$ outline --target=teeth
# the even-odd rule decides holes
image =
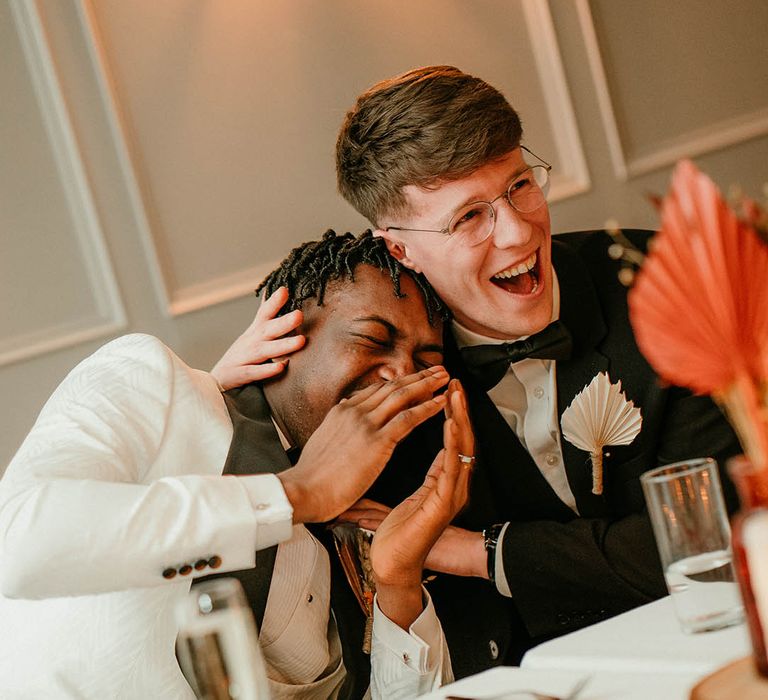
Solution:
[[[494,275],[495,278],[507,279],[528,272],[535,266],[537,259],[537,252],[534,252],[524,261],[514,266],[512,266]]]

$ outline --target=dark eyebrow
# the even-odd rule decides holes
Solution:
[[[475,195],[472,195],[466,199],[463,203],[456,206],[450,214],[449,221],[459,210],[468,205],[480,202],[486,202],[489,200],[484,200]],[[525,162],[523,167],[510,175],[510,176],[506,178],[507,188],[516,179],[521,175],[532,167]]]
[[[352,322],[364,323],[369,322],[377,323],[383,326],[391,337],[396,338],[401,338],[403,334],[394,324],[382,317],[375,315],[369,316],[353,318]],[[418,352],[437,352],[443,354],[443,344],[425,344],[418,347]]]
[[[383,326],[391,336],[398,337],[402,334],[400,332],[396,326],[384,318],[376,315],[360,317],[352,319],[352,321],[361,323],[370,322],[377,323]]]
[[[418,347],[417,352],[421,353],[430,352],[435,352],[444,355],[444,350],[443,345],[439,344],[426,344]]]

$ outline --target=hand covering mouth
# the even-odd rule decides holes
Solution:
[[[539,287],[540,267],[538,251],[534,251],[528,258],[497,273],[489,279],[492,283],[511,294],[530,295],[536,292]]]

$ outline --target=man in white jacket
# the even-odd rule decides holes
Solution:
[[[436,299],[412,276],[394,268],[381,243],[370,237],[328,236],[299,249],[280,268],[296,270],[301,255],[317,263],[313,291],[296,286],[290,302],[305,313],[302,331],[309,345],[291,357],[291,368],[261,387],[245,388],[242,396],[225,400],[214,378],[190,368],[154,337],[130,335],[110,343],[75,368],[49,400],[0,483],[0,698],[190,698],[190,690],[176,664],[174,606],[188,591],[191,578],[255,567],[260,575],[258,552],[282,542],[267,565],[268,596],[261,617],[260,639],[275,697],[333,698],[360,697],[345,668],[335,611],[332,612],[328,553],[301,524],[329,521],[355,502],[379,474],[399,441],[417,425],[446,407],[453,417],[446,421],[445,448],[436,459],[424,486],[380,527],[371,554],[379,590],[375,605],[371,689],[374,697],[413,697],[452,677],[447,649],[429,597],[420,584],[425,554],[465,500],[468,469],[474,450],[461,389],[452,385],[446,396],[433,393],[449,381],[441,366],[441,324],[434,317]],[[269,424],[255,422],[247,389],[267,398]],[[244,449],[249,429],[271,430],[263,451]],[[282,448],[301,447],[301,457],[292,468]]]

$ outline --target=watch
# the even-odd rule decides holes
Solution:
[[[487,571],[489,580],[493,583],[495,583],[496,552],[499,538],[506,523],[499,523],[490,526],[483,530],[483,536],[484,546],[487,556]]]

